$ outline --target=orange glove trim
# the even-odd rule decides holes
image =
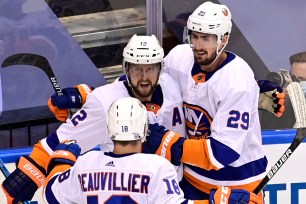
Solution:
[[[1,188],[2,188],[5,195],[7,199],[7,204],[13,204],[14,197],[13,199],[1,184]]]
[[[220,186],[219,185],[214,196],[214,199],[215,203],[228,203],[229,198],[231,194],[232,190],[230,187]],[[250,199],[248,204],[264,204],[262,195],[257,195],[251,192],[250,193]]]
[[[60,109],[53,105],[51,101],[51,98],[49,98],[48,101],[48,106],[50,110],[55,116],[57,119],[58,120],[62,122],[65,122],[69,116],[69,111],[66,109]]]
[[[39,165],[43,168],[45,169],[46,168],[46,164],[50,158],[50,156],[41,143],[40,141],[39,143],[35,144],[33,149],[30,155],[31,158]]]
[[[174,143],[176,143],[181,136],[180,134],[170,131],[168,131],[163,137],[162,141],[159,147],[156,152],[156,154],[164,157],[168,160],[171,161],[171,148]]]
[[[285,99],[285,93],[281,92],[283,93],[276,92],[275,95],[276,93],[276,98],[281,99]],[[283,103],[282,102],[282,104],[283,104]]]
[[[76,159],[75,155],[68,151],[62,150],[56,150],[51,156],[48,162],[47,161],[46,169],[45,167],[46,172],[48,171],[48,167],[50,163],[53,159],[59,158],[70,160],[74,162],[76,162],[77,157]]]
[[[78,90],[82,98],[82,104],[84,104],[86,102],[88,94],[90,94],[92,91],[90,87],[88,85],[84,84],[80,84],[76,86],[75,86]]]
[[[21,156],[18,164],[18,168],[20,169],[35,182],[38,187],[38,188],[42,186],[44,182],[45,178],[45,175],[37,168],[30,162],[25,158]]]
[[[209,201],[210,200],[195,200],[194,199],[193,204],[210,204]]]
[[[250,193],[250,199],[249,204],[264,204],[263,194],[262,192],[257,195],[253,193]]]
[[[215,203],[228,203],[228,200],[231,194],[231,189],[229,187],[219,186],[214,196],[214,199]]]
[[[276,99],[278,99],[278,103],[277,104],[281,106],[278,111],[275,115],[278,117],[281,117],[283,113],[285,110],[285,104],[284,106],[285,98],[285,93],[282,93],[276,92],[274,96],[275,96]]]

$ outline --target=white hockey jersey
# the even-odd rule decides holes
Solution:
[[[57,136],[59,141],[72,140],[76,140],[83,153],[91,149],[100,144],[103,151],[112,151],[113,147],[112,142],[108,136],[106,121],[106,115],[111,104],[118,98],[127,97],[131,95],[123,81],[119,81],[117,82],[99,87],[92,91],[92,93],[88,95],[86,102],[81,109],[57,129]],[[159,84],[153,94],[151,102],[145,104],[149,114],[149,123],[158,123],[171,130],[173,130],[179,133],[184,137],[186,133],[185,124],[182,107],[182,98],[176,81],[166,73],[160,75]],[[47,138],[40,142],[50,155],[57,144]]]
[[[137,153],[133,154],[117,155],[110,152],[91,151],[81,156],[80,156],[74,166],[61,174],[55,174],[46,185],[43,192],[45,201],[49,203],[55,204],[59,203],[64,204],[74,203],[83,204],[118,203],[131,204],[135,203],[148,204],[178,204],[184,202],[184,195],[178,184],[176,172],[171,163],[164,158],[153,154],[145,154]]]
[[[204,72],[199,65],[194,62],[194,56],[192,50],[188,44],[175,46],[165,59],[165,71],[178,81],[183,97],[184,105],[184,111],[189,139],[205,139],[201,149],[197,149],[197,146],[184,151],[185,156],[184,169],[184,177],[196,188],[208,194],[209,190],[217,185],[226,186],[236,186],[241,185],[240,187],[251,191],[266,174],[268,163],[263,150],[262,145],[261,131],[258,113],[258,104],[259,88],[254,78],[254,74],[248,64],[238,56],[227,51],[227,59],[213,72]]]

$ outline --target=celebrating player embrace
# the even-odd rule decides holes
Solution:
[[[186,201],[182,197],[192,200],[216,200],[225,197],[237,203],[262,203],[262,199],[251,193],[268,171],[268,162],[261,146],[261,133],[258,114],[259,91],[265,92],[260,104],[262,108],[280,116],[284,110],[281,91],[276,85],[269,83],[257,83],[250,67],[243,59],[233,53],[224,50],[228,42],[232,26],[230,10],[225,6],[205,1],[188,18],[186,37],[190,44],[176,46],[164,60],[164,53],[155,36],[133,36],[123,51],[123,70],[126,76],[124,80],[96,88],[90,94],[90,88],[85,85],[63,89],[63,95],[59,96],[53,95],[47,104],[58,119],[65,121],[56,132],[36,144],[30,156],[21,158],[22,163],[30,166],[42,175],[48,176],[45,189],[46,199],[52,203],[70,203],[72,198],[81,203],[98,203],[123,199],[121,203],[133,202],[162,203],[196,202]],[[31,199],[42,183],[29,175],[20,163],[17,168],[2,184],[8,199],[12,203]],[[144,144],[146,123],[141,122],[136,132],[131,132],[130,126],[120,124],[127,121],[120,118],[109,121],[116,116],[106,114],[126,114],[125,109],[115,110],[124,103],[124,107],[131,101],[139,106],[132,98],[139,99],[147,111],[151,133]],[[153,155],[131,154],[140,151],[142,145],[142,152],[157,154],[166,158],[177,167],[184,166],[184,176],[179,186],[175,170],[165,159]],[[75,163],[78,156],[94,147],[100,143],[102,151],[112,151],[115,145],[114,153],[88,152]],[[67,108],[82,108],[69,119]],[[76,140],[77,144],[60,144],[68,140]],[[128,101],[121,100],[127,97],[131,97]],[[68,185],[75,187],[69,191]],[[126,106],[126,110],[130,110],[131,106]],[[110,130],[111,137],[107,136]]]
[[[142,149],[142,145],[147,135],[148,121],[146,108],[139,100],[131,97],[117,99],[109,108],[107,120],[109,135],[114,144],[114,148],[113,152],[92,151],[85,154],[76,159],[79,155],[81,150],[77,144],[59,144],[48,162],[47,168],[48,176],[44,185],[44,195],[45,201],[52,204],[63,203],[89,203],[93,204],[106,203],[115,203],[134,204],[132,203],[164,204],[194,203],[200,204],[217,203],[221,200],[227,203],[247,203],[251,202],[256,203],[260,203],[260,198],[255,195],[243,190],[231,190],[230,188],[220,187],[210,193],[210,199],[193,201],[184,199],[184,194],[178,184],[177,174],[172,164],[162,157],[152,154],[146,154],[140,153]]]

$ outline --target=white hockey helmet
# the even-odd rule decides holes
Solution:
[[[138,99],[131,97],[126,97],[115,100],[112,104],[109,109],[107,119],[107,123],[108,127],[109,135],[112,140],[119,141],[130,141],[137,140],[141,139],[142,143],[144,141],[147,133],[148,124],[147,111],[145,107]]]
[[[204,33],[217,35],[217,44],[219,45],[221,42],[224,35],[226,34],[230,35],[232,26],[231,15],[231,13],[227,6],[225,5],[216,4],[209,1],[207,1],[199,6],[189,17],[187,23],[187,29],[185,34],[187,35],[187,39],[190,44],[190,31],[194,31]]]
[[[135,64],[148,64],[161,63],[161,70],[162,68],[163,59],[164,55],[164,51],[155,35],[147,36],[137,36],[136,34],[132,36],[132,37],[123,51],[123,69],[124,73],[126,73],[127,63],[128,62]]]

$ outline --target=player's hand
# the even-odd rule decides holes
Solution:
[[[259,105],[258,103],[259,109],[261,109],[266,110],[272,113],[278,117],[281,117],[285,109],[284,101],[285,99],[285,94],[283,93],[283,89],[278,85],[275,83],[268,80],[257,80],[259,88],[260,86]]]
[[[17,168],[6,178],[1,186],[7,198],[7,204],[15,204],[21,201],[31,200],[39,187],[41,187],[45,179],[46,174],[45,169],[41,167],[31,158],[27,156],[22,156],[17,164]]]
[[[159,155],[164,157],[168,160],[173,164],[177,166],[181,163],[180,162],[182,156],[183,148],[183,144],[185,140],[185,138],[178,134],[171,131],[170,131],[163,126],[156,123],[154,124],[149,124],[149,129],[150,135],[146,138],[147,140],[144,144],[143,142],[142,151],[144,153],[150,153]]]
[[[80,84],[75,87],[66,88],[62,90],[63,95],[58,96],[55,92],[49,99],[48,102],[48,106],[51,111],[59,121],[65,122],[67,119],[69,115],[69,111],[66,109],[77,109],[82,107],[82,106],[86,101],[86,99],[88,95],[92,90],[88,85],[84,84]]]
[[[63,164],[68,164],[69,166],[73,166],[76,161],[76,160],[80,154],[81,150],[81,148],[76,144],[74,140],[67,142],[58,144],[55,149],[55,150],[52,155],[51,154],[49,161],[47,162],[46,169],[48,175],[51,172],[55,166]]]
[[[253,193],[244,190],[236,189],[232,189],[228,187],[219,186],[216,190],[211,191],[209,200],[210,204],[219,204],[223,203],[232,204],[263,204],[263,198],[260,197]]]

